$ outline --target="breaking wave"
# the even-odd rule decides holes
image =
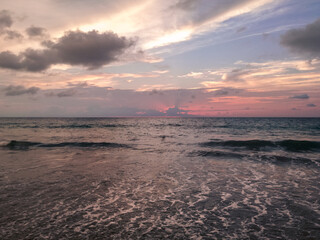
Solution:
[[[319,161],[306,158],[302,157],[294,157],[290,156],[290,157],[278,155],[276,155],[254,154],[249,156],[245,154],[234,153],[230,152],[216,151],[194,151],[189,154],[189,156],[194,157],[198,156],[202,157],[220,159],[226,159],[247,160],[249,159],[254,161],[267,162],[275,164],[288,164],[292,163],[299,164],[304,164],[309,165],[320,166],[320,165]]]
[[[25,150],[30,148],[31,147],[55,148],[64,147],[68,147],[89,148],[129,148],[131,147],[125,144],[112,143],[108,142],[71,142],[51,143],[42,143],[38,142],[22,141],[17,141],[13,140],[8,143],[2,146],[14,150]]]
[[[52,129],[57,128],[92,128],[92,125],[86,124],[72,124],[68,125],[58,125],[48,126],[48,128],[54,128]]]

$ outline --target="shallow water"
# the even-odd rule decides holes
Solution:
[[[188,119],[172,118],[134,118],[116,119],[0,119],[0,239],[7,239],[282,239],[320,239],[320,119],[192,118]]]

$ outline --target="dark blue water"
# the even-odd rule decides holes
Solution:
[[[57,118],[43,119],[21,118],[0,120],[0,239],[320,239],[320,119],[266,118],[129,118],[65,119]]]

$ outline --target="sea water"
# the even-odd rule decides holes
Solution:
[[[320,118],[303,119],[293,118],[84,118],[1,118],[0,123],[0,239],[320,239]]]

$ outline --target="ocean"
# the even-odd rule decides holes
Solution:
[[[320,118],[0,118],[0,239],[320,239]]]

